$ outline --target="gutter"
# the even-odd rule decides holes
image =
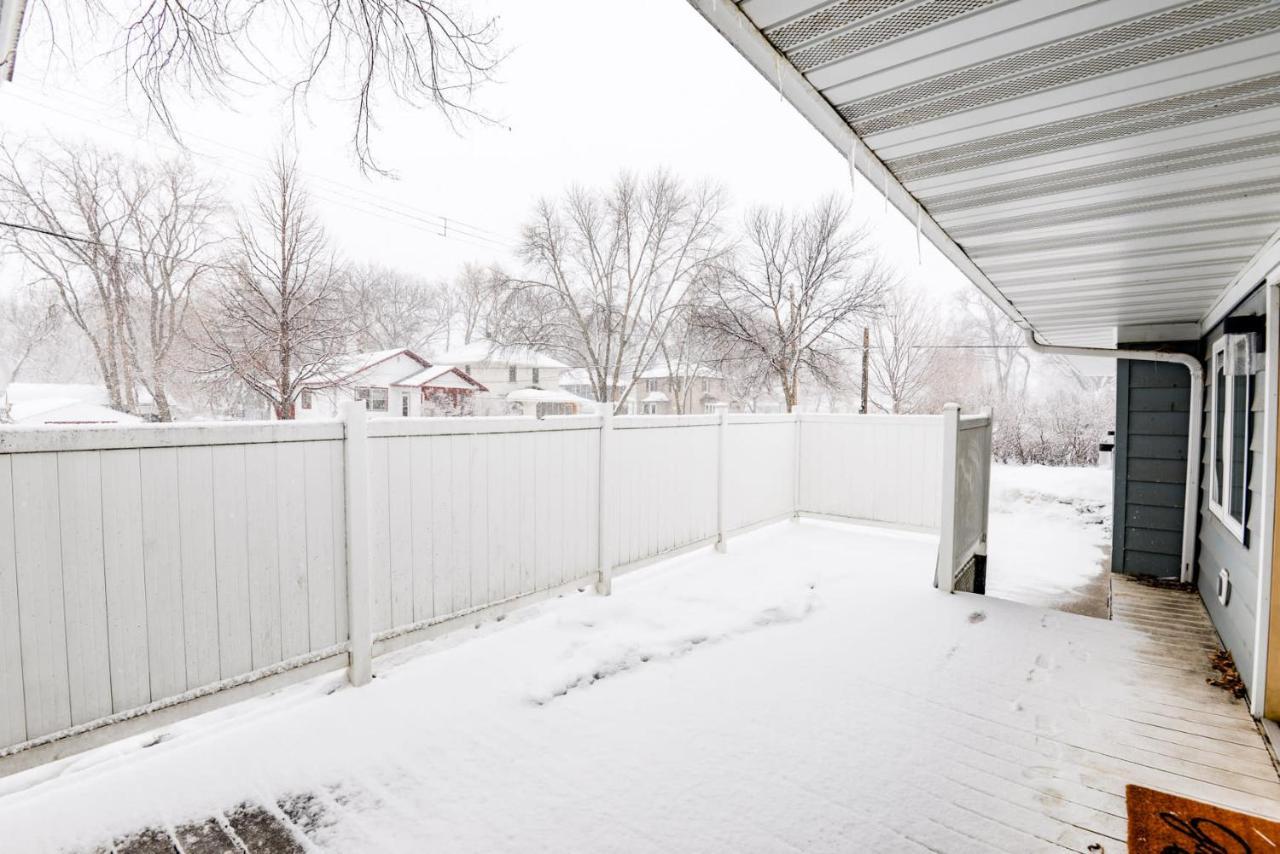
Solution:
[[[1034,330],[1029,328],[1025,330],[1027,346],[1032,352],[1054,355],[1095,357],[1181,364],[1189,370],[1191,393],[1185,486],[1180,580],[1185,583],[1192,582],[1194,563],[1199,495],[1200,449],[1203,415],[1204,387],[1204,371],[1200,361],[1192,356],[1155,350],[1126,350],[1106,348],[1065,346],[1045,344],[1038,340]]]

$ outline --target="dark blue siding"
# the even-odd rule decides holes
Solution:
[[[1113,571],[1166,577],[1179,575],[1180,570],[1190,398],[1189,371],[1179,364],[1122,360],[1117,365],[1117,421],[1116,430]],[[1195,343],[1174,345],[1183,352],[1196,352]]]

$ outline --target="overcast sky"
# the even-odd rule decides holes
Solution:
[[[374,151],[396,179],[363,177],[348,143],[352,127],[347,106],[314,92],[295,133],[300,160],[325,223],[347,257],[374,260],[434,277],[449,277],[466,261],[508,263],[525,217],[538,196],[557,194],[571,183],[604,184],[621,169],[641,171],[663,166],[691,179],[709,178],[726,186],[736,214],[756,203],[806,204],[828,192],[849,193],[848,163],[683,0],[489,0],[471,3],[476,14],[496,16],[507,58],[474,103],[497,123],[468,122],[455,130],[435,111],[384,102]],[[138,99],[126,100],[116,57],[95,58],[104,46],[83,38],[75,45],[76,69],[51,52],[46,24],[36,17],[25,34],[14,85],[0,88],[0,124],[7,134],[76,136],[148,157],[173,153],[173,143],[149,118]],[[284,92],[248,90],[229,106],[208,99],[178,112],[187,145],[201,165],[218,175],[230,200],[239,200],[289,126],[290,107]],[[926,243],[918,264],[914,227],[895,211],[885,212],[881,195],[861,180],[855,194],[855,217],[868,222],[908,283],[942,298],[968,284],[952,265]],[[440,217],[452,223],[446,236]]]

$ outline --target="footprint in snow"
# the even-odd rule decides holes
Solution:
[[[987,617],[984,611],[975,611],[968,614],[968,623],[975,624],[983,622]]]

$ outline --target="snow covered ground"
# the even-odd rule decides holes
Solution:
[[[1112,472],[1109,468],[1000,465],[993,465],[988,547],[987,595],[1099,617],[1107,618],[1107,557],[1111,539]]]
[[[1195,781],[1159,773],[1164,757],[1123,760],[1143,744],[1126,731],[1130,705],[1161,703],[1158,686],[1135,690],[1147,639],[1123,625],[965,594],[942,595],[930,586],[937,543],[932,537],[815,521],[781,523],[731,540],[729,555],[702,550],[620,577],[610,598],[578,593],[380,660],[373,685],[351,690],[337,674],[0,783],[0,838],[6,851],[84,850],[146,827],[170,828],[254,801],[273,811],[290,796],[311,796],[319,814],[300,841],[309,850],[348,852],[424,851],[687,852],[1085,850],[1094,840],[1121,851],[1124,782],[1140,782],[1179,792]],[[1240,788],[1209,786],[1216,799],[1263,811],[1280,786],[1252,778]],[[1225,703],[1197,677],[1190,688]]]

